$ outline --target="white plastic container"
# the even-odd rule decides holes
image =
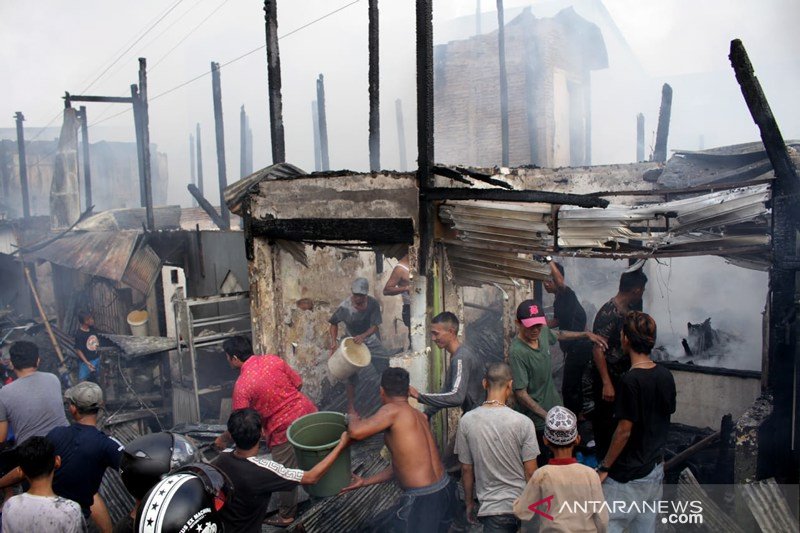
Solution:
[[[332,380],[339,381],[343,381],[359,370],[369,365],[371,360],[371,355],[369,350],[365,344],[359,344],[355,343],[352,337],[346,337],[341,342],[339,346],[332,356],[328,359],[328,369]]]
[[[131,329],[132,336],[142,337],[147,336],[147,331],[148,315],[147,311],[142,310],[140,311],[132,311],[127,316],[127,321]]]

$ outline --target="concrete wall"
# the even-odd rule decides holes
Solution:
[[[735,421],[750,407],[760,394],[760,377],[744,377],[729,375],[721,375],[671,369],[676,384],[677,398],[677,409],[671,421],[698,427],[708,427],[718,430],[722,416],[730,413]]]

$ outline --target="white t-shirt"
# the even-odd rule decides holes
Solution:
[[[86,524],[79,505],[74,501],[58,496],[51,497],[32,495],[25,493],[12,497],[6,501],[2,508],[2,533],[25,533],[36,532],[59,533],[82,533],[86,531]]]

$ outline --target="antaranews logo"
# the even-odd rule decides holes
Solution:
[[[618,500],[606,501],[564,501],[559,505],[555,514],[591,514],[600,513],[604,509],[610,514],[633,514],[654,513],[660,515],[662,523],[686,525],[695,524],[703,524],[703,510],[701,501],[668,501],[664,500],[648,501],[622,501]],[[552,521],[556,518],[550,514],[553,505],[554,495],[550,495],[530,505],[528,509],[548,520]],[[544,510],[540,509],[541,506],[547,506]]]

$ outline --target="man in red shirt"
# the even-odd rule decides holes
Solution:
[[[250,341],[243,337],[233,337],[225,341],[222,346],[231,367],[240,371],[240,375],[234,386],[232,401],[232,410],[252,408],[260,414],[264,422],[262,433],[271,453],[273,460],[290,468],[298,468],[293,449],[286,436],[287,429],[297,418],[318,411],[312,401],[301,392],[302,378],[283,359],[276,355],[253,355]],[[269,521],[270,525],[282,527],[288,526],[294,519],[297,508],[297,493],[295,489],[291,491],[278,493],[279,505],[279,516]],[[217,448],[222,449],[234,443],[229,433],[225,432],[214,442]]]

